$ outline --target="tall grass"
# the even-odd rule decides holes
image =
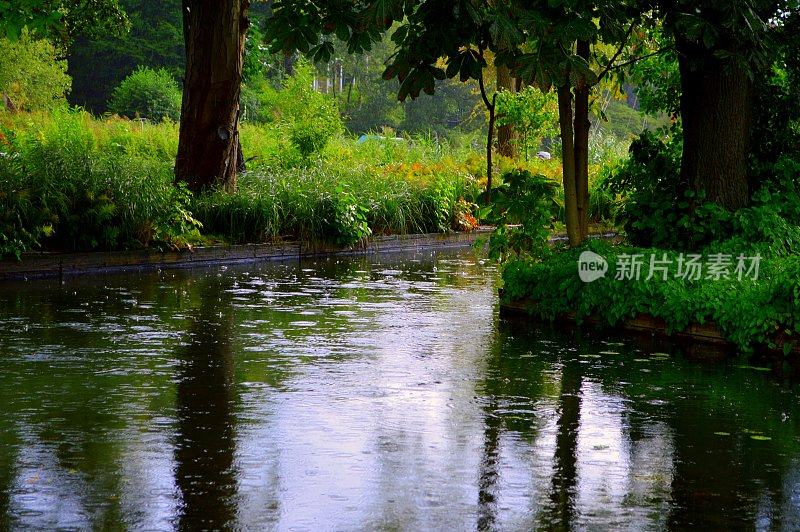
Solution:
[[[0,254],[15,254],[40,245],[48,249],[65,250],[104,249],[149,245],[155,243],[176,246],[184,245],[195,227],[185,208],[188,201],[186,191],[172,185],[172,167],[169,159],[175,144],[172,140],[173,125],[150,127],[117,120],[99,123],[84,113],[57,112],[51,115],[29,115],[5,117],[0,128],[0,210]]]
[[[478,192],[475,181],[468,173],[443,165],[402,164],[380,167],[363,164],[330,166],[321,160],[313,164],[288,171],[271,169],[250,171],[240,177],[237,191],[233,194],[217,191],[201,195],[195,200],[193,211],[208,232],[222,234],[238,242],[251,242],[280,237],[324,240],[342,236],[347,230],[334,224],[338,210],[355,207],[360,209],[372,233],[389,233],[398,234],[450,230],[458,202],[461,197],[473,202]]]
[[[67,111],[50,114],[0,115],[0,255],[17,254],[30,249],[77,250],[132,248],[153,245],[180,247],[204,241],[199,231],[234,242],[257,242],[282,237],[334,240],[350,244],[371,233],[400,233],[450,230],[462,199],[472,203],[478,193],[476,181],[465,166],[455,162],[453,147],[424,139],[357,143],[353,138],[337,136],[320,152],[310,156],[298,153],[280,126],[243,125],[240,135],[249,170],[240,176],[237,192],[212,191],[193,197],[173,183],[173,166],[178,144],[176,123],[147,124],[116,118],[98,120],[83,112]]]

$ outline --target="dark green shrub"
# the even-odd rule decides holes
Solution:
[[[542,256],[548,250],[547,241],[553,226],[553,212],[557,208],[556,197],[558,187],[556,183],[544,176],[523,170],[515,170],[502,175],[502,184],[492,190],[492,204],[483,210],[482,217],[497,227],[489,239],[489,253],[491,258],[504,259],[511,255],[518,257],[526,255]]]
[[[181,92],[178,85],[167,70],[163,69],[156,70],[145,67],[140,67],[122,81],[118,87],[114,90],[108,105],[109,111],[130,118],[146,118],[153,122],[160,122],[166,118],[176,122],[180,119],[181,105]]]
[[[290,124],[289,129],[289,137],[291,142],[301,155],[302,157],[307,158],[313,154],[317,153],[324,149],[330,139],[339,131],[340,125],[338,118],[312,117],[303,117]]]
[[[797,177],[800,173],[800,161],[785,157],[772,164],[772,175],[752,196],[750,206],[731,213],[713,203],[704,201],[704,194],[693,190],[679,180],[680,143],[673,140],[664,143],[652,133],[646,132],[632,144],[629,158],[619,167],[611,169],[600,185],[606,192],[623,197],[615,216],[617,222],[622,224],[631,243],[640,246],[685,250],[712,248],[740,252],[756,250],[771,256],[783,256],[800,251],[800,190],[798,190]]]
[[[604,188],[611,193],[622,197],[622,202],[616,214],[617,223],[621,223],[631,243],[638,246],[678,249],[699,249],[713,242],[728,238],[734,233],[729,213],[715,204],[705,201],[703,192],[698,192],[680,179],[680,162],[682,143],[675,129],[665,142],[655,133],[645,132],[631,144],[629,156],[621,165],[613,169],[604,181]]]
[[[657,249],[614,247],[601,241],[591,241],[582,247],[553,255],[544,262],[523,259],[511,261],[503,269],[504,301],[529,300],[535,303],[529,308],[532,314],[543,320],[552,320],[565,313],[574,313],[579,319],[592,316],[611,326],[641,314],[663,319],[670,331],[681,331],[691,324],[715,323],[729,340],[745,351],[761,345],[789,349],[800,340],[800,257],[762,258],[757,280],[748,275],[740,279],[735,275],[717,280],[702,277],[696,280],[677,277],[678,253]],[[616,280],[613,265],[619,263],[619,256],[638,254],[648,258],[653,253],[660,261],[665,253],[670,263],[666,279],[659,274],[648,279],[647,263],[642,269],[640,280]],[[610,265],[606,276],[589,283],[582,282],[578,274],[579,255],[587,249],[604,257]]]

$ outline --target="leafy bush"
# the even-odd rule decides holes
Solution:
[[[800,252],[800,189],[798,189],[797,177],[800,173],[800,162],[789,158],[783,158],[773,165],[773,175],[762,187],[753,194],[750,206],[731,213],[717,209],[714,221],[718,228],[719,237],[709,247],[728,250],[758,252],[768,256],[787,256]]]
[[[295,74],[285,78],[280,90],[275,90],[268,84],[264,84],[257,88],[258,96],[248,94],[249,106],[257,109],[256,121],[275,123],[279,130],[287,134],[294,149],[304,158],[320,152],[332,138],[341,133],[344,129],[335,100],[313,89],[314,72],[313,66],[301,60],[295,67]]]
[[[57,50],[52,43],[44,39],[33,39],[27,31],[23,31],[18,40],[0,39],[0,94],[6,95],[17,109],[26,111],[47,110],[66,106],[66,96],[71,86],[71,79],[67,74],[67,61],[58,59]],[[3,106],[0,100],[0,110]]]
[[[502,177],[502,185],[492,190],[493,202],[482,216],[497,227],[489,239],[489,256],[496,259],[505,259],[510,255],[518,257],[527,255],[542,256],[547,250],[547,241],[553,226],[553,213],[556,206],[556,183],[539,174],[532,174],[524,169],[506,173]]]
[[[795,179],[800,172],[800,161],[785,157],[773,164],[773,175],[751,197],[751,205],[732,213],[713,203],[704,201],[704,194],[693,190],[679,179],[680,143],[674,140],[663,142],[652,133],[646,132],[632,144],[629,159],[619,166],[610,169],[600,185],[605,192],[622,198],[614,218],[623,225],[631,244],[683,250],[703,249],[708,247],[730,249],[738,251],[757,250],[767,255],[782,256],[800,251],[800,193]]]
[[[526,161],[529,159],[529,151],[537,152],[543,137],[554,136],[558,133],[558,105],[555,95],[552,91],[544,92],[532,86],[527,86],[518,92],[503,91],[498,93],[497,102],[498,126],[508,125],[512,126],[519,136],[518,143]]]
[[[357,199],[348,189],[346,185],[340,185],[336,188],[334,196],[330,198],[322,212],[329,211],[325,214],[329,226],[325,231],[335,238],[336,243],[343,245],[352,245],[364,239],[372,234],[367,217],[369,210],[366,206],[359,204]]]
[[[609,193],[621,196],[622,201],[617,213],[617,221],[621,222],[631,243],[635,245],[661,247],[671,249],[698,249],[710,243],[731,236],[731,228],[725,221],[729,213],[714,203],[705,202],[703,192],[697,192],[680,180],[681,141],[678,135],[674,134],[664,142],[653,132],[645,132],[631,144],[629,158],[611,171],[604,181],[604,185]]]
[[[155,70],[145,67],[140,67],[122,81],[118,87],[113,91],[108,107],[111,112],[130,118],[146,118],[153,122],[159,122],[165,119],[176,121],[180,120],[181,104],[181,91],[177,84],[168,71],[164,69]]]
[[[800,334],[800,257],[762,259],[758,279],[745,278],[684,280],[676,277],[677,253],[667,252],[667,258],[672,261],[666,280],[659,274],[646,281],[646,271],[640,280],[617,281],[614,277],[612,266],[606,276],[590,283],[580,281],[577,267],[579,255],[587,249],[599,254],[613,266],[620,254],[641,254],[647,257],[653,252],[660,260],[665,251],[656,249],[618,248],[599,241],[591,241],[586,246],[555,255],[543,262],[522,259],[509,262],[503,269],[504,301],[531,300],[530,312],[541,320],[552,320],[567,313],[574,313],[579,321],[592,315],[611,327],[641,314],[663,319],[671,332],[681,331],[691,324],[715,323],[729,341],[746,351],[761,345],[790,349]]]

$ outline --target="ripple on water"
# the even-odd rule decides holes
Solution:
[[[1,495],[18,528],[90,527],[102,520],[110,528],[374,529],[385,528],[448,530],[568,528],[559,516],[569,515],[573,529],[737,528],[758,522],[765,528],[800,529],[792,487],[800,477],[796,389],[770,380],[767,374],[726,366],[697,368],[680,358],[603,335],[580,338],[551,329],[530,331],[496,319],[495,269],[468,256],[433,260],[425,253],[405,261],[359,259],[312,262],[313,267],[265,264],[94,280],[68,280],[61,303],[31,283],[22,295],[0,291],[0,401],[0,464],[15,464]]]

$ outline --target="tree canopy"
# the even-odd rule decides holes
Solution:
[[[66,43],[77,35],[111,35],[123,33],[128,30],[129,24],[125,12],[117,0],[14,0],[0,2],[0,35],[14,40],[20,36],[25,28],[36,36],[48,36]]]

